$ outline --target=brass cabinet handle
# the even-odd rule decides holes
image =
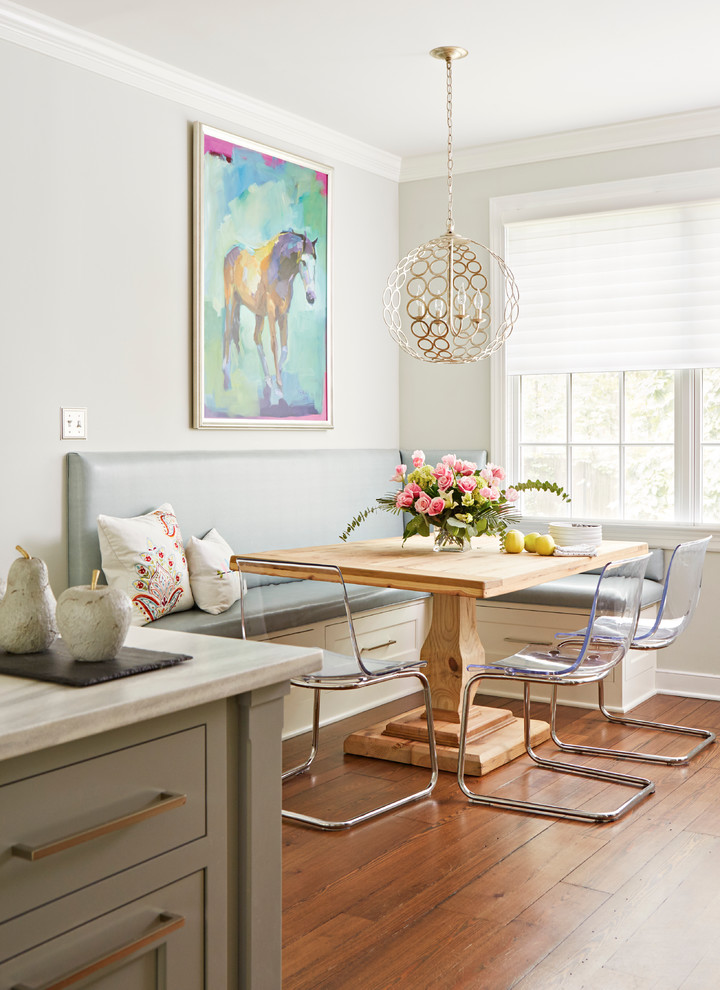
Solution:
[[[187,795],[162,792],[154,803],[140,810],[82,831],[71,834],[42,845],[32,846],[21,843],[13,845],[11,851],[12,855],[30,861],[36,861],[78,845],[133,825],[186,804]]]
[[[503,642],[513,643],[517,643],[525,645],[529,645],[530,641],[528,638],[505,637]],[[543,641],[535,638],[532,641],[535,645],[552,646],[554,641]]]
[[[386,642],[370,647],[364,647],[360,650],[361,654],[364,653],[371,652],[391,646],[396,645],[398,640],[391,639]]]
[[[107,954],[84,964],[72,971],[41,985],[32,986],[25,984],[16,984],[10,990],[63,990],[79,982],[88,976],[137,952],[154,942],[161,940],[185,925],[185,917],[170,913],[162,913],[157,918],[153,926],[143,935],[111,951]]]

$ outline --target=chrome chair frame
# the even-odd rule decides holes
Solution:
[[[554,697],[558,685],[579,685],[604,678],[612,667],[617,665],[627,652],[640,608],[641,581],[649,555],[618,564],[610,563],[603,569],[594,598],[589,623],[584,636],[570,636],[549,654],[546,647],[529,645],[507,660],[508,666],[467,667],[469,671],[478,670],[467,682],[464,689],[459,743],[458,782],[463,793],[475,804],[564,819],[602,823],[615,822],[656,790],[654,782],[646,778],[543,758],[536,753],[531,745],[530,726],[530,684],[552,684]],[[539,768],[632,788],[636,792],[614,809],[599,812],[479,793],[470,789],[466,782],[464,768],[469,712],[477,685],[483,678],[498,679],[518,679],[523,681],[524,742],[527,754]],[[604,578],[612,568],[610,577],[621,575],[632,579],[631,592],[628,598],[631,624],[621,637],[593,637],[593,628]],[[511,665],[515,656],[520,660],[546,659],[556,669],[524,668]],[[577,655],[573,657],[562,652],[568,646],[575,646]]]
[[[660,605],[656,616],[649,620],[639,620],[630,648],[640,650],[662,649],[672,644],[686,627],[693,615],[700,595],[702,570],[705,552],[711,537],[676,545],[667,568]],[[551,736],[554,742],[562,751],[585,755],[610,757],[654,764],[673,766],[687,765],[692,758],[716,740],[716,734],[709,730],[628,717],[610,712],[605,706],[604,689],[604,679],[598,682],[598,708],[603,715],[610,723],[645,728],[700,738],[699,742],[684,754],[673,756],[646,752],[587,746],[564,742],[558,736],[556,726],[557,688],[553,690],[551,705]],[[699,570],[697,583],[688,599],[687,609],[681,621],[676,624],[669,633],[663,633],[663,620],[679,561],[687,553],[696,553],[699,557]]]
[[[319,748],[320,714],[320,692],[324,690],[353,690],[367,686],[405,678],[413,678],[419,681],[422,688],[427,721],[430,762],[430,781],[423,789],[344,820],[328,820],[282,808],[282,818],[325,830],[339,830],[351,827],[415,801],[430,796],[438,780],[438,759],[435,739],[430,688],[427,678],[418,667],[425,665],[423,661],[411,661],[386,665],[386,672],[377,672],[364,661],[357,641],[348,594],[342,573],[339,566],[252,558],[235,555],[231,559],[231,569],[241,571],[241,618],[242,636],[246,639],[245,592],[241,566],[245,563],[259,563],[282,566],[284,571],[297,571],[299,578],[312,578],[312,574],[325,574],[326,578],[340,585],[353,653],[351,657],[323,650],[323,660],[329,659],[339,665],[356,662],[357,673],[325,674],[321,671],[291,679],[291,685],[314,691],[310,752],[304,762],[282,773],[282,782],[309,770],[316,756]]]

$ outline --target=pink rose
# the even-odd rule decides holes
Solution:
[[[401,464],[396,467],[395,472],[395,476],[390,480],[393,482],[403,483],[405,475],[407,471],[407,467],[405,464]]]
[[[479,490],[479,494],[482,498],[490,500],[491,496],[491,488],[487,487],[483,487],[483,488]]]
[[[479,473],[482,478],[489,484],[492,484],[493,480],[492,468],[488,465],[481,469]]]
[[[505,472],[503,468],[494,465],[488,464],[488,466],[492,471],[493,479],[502,481],[505,477]]]
[[[458,484],[459,489],[464,492],[469,493],[473,492],[477,486],[477,480],[472,476],[464,476],[459,479]]]
[[[399,508],[406,508],[412,506],[414,499],[413,494],[404,489],[396,495],[396,506]]]
[[[450,488],[451,488],[454,482],[454,477],[452,472],[449,472],[438,479],[438,486],[440,490],[445,491]]]
[[[414,509],[419,513],[426,514],[431,504],[431,499],[424,491],[417,499],[414,505]]]
[[[454,477],[453,470],[441,464],[439,464],[433,472],[433,476],[437,479],[438,486],[441,490],[445,490],[453,485]]]
[[[500,495],[500,490],[495,486],[491,486],[490,491],[488,498],[492,501],[499,499]]]
[[[477,471],[477,466],[474,462],[464,461],[458,461],[455,466],[455,471],[465,476],[473,474]]]
[[[441,514],[445,508],[445,500],[441,497],[434,497],[431,501],[427,511],[427,515],[434,516]]]
[[[512,487],[506,488],[505,495],[507,501],[516,501],[519,496],[519,492]]]
[[[418,484],[413,482],[406,485],[404,490],[411,493],[414,499],[422,494],[422,488]]]
[[[417,469],[422,467],[425,462],[425,456],[423,450],[415,450],[412,455],[413,467]]]
[[[453,454],[445,454],[441,459],[441,463],[447,467],[451,469],[455,467],[457,463],[457,457]]]

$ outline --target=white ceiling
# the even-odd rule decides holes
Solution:
[[[469,49],[469,57],[454,64],[454,131],[457,150],[502,141],[720,106],[720,3],[716,0],[606,0],[601,4],[580,0],[368,0],[358,3],[343,0],[179,0],[27,0],[21,5],[298,115],[403,158],[442,151],[445,144],[445,65],[426,54],[437,45],[458,45]]]

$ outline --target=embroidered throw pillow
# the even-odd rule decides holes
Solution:
[[[230,608],[240,597],[240,576],[238,572],[230,570],[229,561],[234,551],[217,531],[212,528],[202,540],[192,536],[186,546],[191,588],[196,604],[203,610],[212,614],[218,614]]]
[[[158,509],[144,515],[128,518],[122,518],[102,515],[98,516],[98,533],[102,557],[102,566],[108,585],[123,590],[130,598],[133,605],[132,625],[143,625],[173,611],[186,610],[194,605],[184,547],[179,527],[171,504],[163,503]]]

